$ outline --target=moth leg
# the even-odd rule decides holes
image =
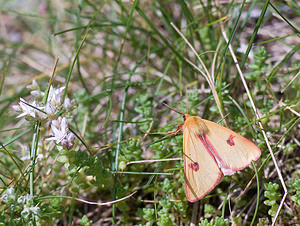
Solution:
[[[180,132],[181,132],[183,127],[183,123],[177,123],[178,125],[177,129],[173,131],[168,132],[169,135],[176,135]]]

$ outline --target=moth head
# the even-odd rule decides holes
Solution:
[[[206,134],[210,131],[209,130],[207,126],[203,120],[199,117],[195,116],[191,116],[187,114],[185,115],[186,119],[183,126],[185,130],[186,129],[187,129],[191,132],[197,135],[201,135]]]

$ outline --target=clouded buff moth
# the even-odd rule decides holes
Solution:
[[[199,200],[209,193],[221,180],[224,175],[231,175],[237,171],[243,169],[251,164],[252,161],[256,161],[261,156],[261,151],[255,144],[231,130],[211,121],[205,120],[199,117],[181,113],[177,110],[165,104],[167,106],[178,113],[182,114],[184,118],[184,123],[177,131],[183,130],[184,173],[185,177],[185,191],[187,199],[191,202],[194,202]]]

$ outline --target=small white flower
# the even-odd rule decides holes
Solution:
[[[66,88],[64,87],[63,87],[56,89],[51,86],[49,91],[47,103],[48,101],[52,106],[56,107],[60,105],[62,100],[63,90]]]
[[[18,203],[23,203],[28,205],[29,204],[30,204],[33,198],[32,195],[28,194],[20,196],[17,200]]]
[[[39,86],[37,82],[35,81],[37,80],[33,80],[32,82],[33,83],[27,86],[26,87],[26,88],[31,90],[31,92],[30,92],[32,96],[36,97],[34,98],[42,97],[44,96],[44,92],[41,91]]]
[[[43,92],[39,90],[34,90],[29,93],[36,98],[39,97],[43,97],[44,96],[44,92]]]
[[[70,109],[72,105],[71,106],[71,102],[69,98],[67,96],[64,103],[64,107],[67,109]]]
[[[73,146],[72,140],[73,142],[74,138],[74,134],[68,131],[68,120],[65,118],[60,117],[56,120],[53,120],[51,124],[51,130],[53,137],[47,138],[47,140],[52,140],[56,142],[56,143],[60,143],[64,146],[68,147],[68,148]]]
[[[26,203],[30,203],[32,201],[33,197],[32,195],[28,194],[27,193],[24,197]]]
[[[25,203],[26,199],[25,201],[25,196],[21,195],[23,196],[20,196],[17,200],[17,202],[21,204],[21,203]]]
[[[53,137],[46,139],[49,140],[53,140],[57,142],[58,143],[59,143],[64,139],[67,134],[66,132],[61,129],[60,131],[60,129],[56,127],[52,124],[51,126],[51,130]]]
[[[27,102],[22,98],[20,98],[19,106],[20,106],[22,112],[23,110],[23,113],[16,117],[18,118],[28,115],[33,116],[31,117],[35,117],[36,115],[36,109],[26,104]],[[30,104],[31,105],[33,105],[31,106],[37,107],[37,103],[35,101]]]
[[[4,193],[1,198],[2,200],[2,201],[6,202],[15,200],[15,196],[16,197],[14,188],[8,188]]]
[[[51,126],[55,126],[55,127],[59,128],[61,124],[62,117],[60,117],[56,120],[53,120],[51,124]]]
[[[45,112],[49,115],[51,115],[55,113],[55,108],[48,102],[47,101],[45,108]]]
[[[32,84],[26,86],[27,89],[35,90],[39,90],[40,88],[37,82],[35,81],[37,80],[33,80],[32,83]]]
[[[19,112],[22,111],[22,107],[21,109],[20,105],[13,105],[12,107],[15,111]]]
[[[71,132],[70,131],[64,139],[63,139],[61,143],[62,143],[62,145],[68,148],[71,148],[73,145],[73,141],[75,137],[75,135]]]
[[[40,208],[37,206],[33,206],[35,207],[30,207],[31,212],[35,215],[37,215],[39,212]]]
[[[21,215],[23,218],[28,218],[30,213],[30,208],[26,206],[24,206],[26,207],[22,210]]]
[[[33,117],[33,118],[37,118],[38,117],[43,118],[47,117],[47,115],[41,111],[37,110],[36,108],[40,109],[41,110],[44,108],[40,107],[36,101],[31,102],[33,103],[27,104],[27,102],[22,98],[20,98],[20,100],[19,105],[17,105],[13,106],[14,109],[19,112],[23,112],[21,114],[16,117],[19,118],[24,116],[28,116],[26,115]]]

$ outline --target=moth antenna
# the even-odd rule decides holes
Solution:
[[[174,108],[170,106],[164,102],[161,103],[163,104],[170,109],[180,114],[185,118],[185,114]]]

